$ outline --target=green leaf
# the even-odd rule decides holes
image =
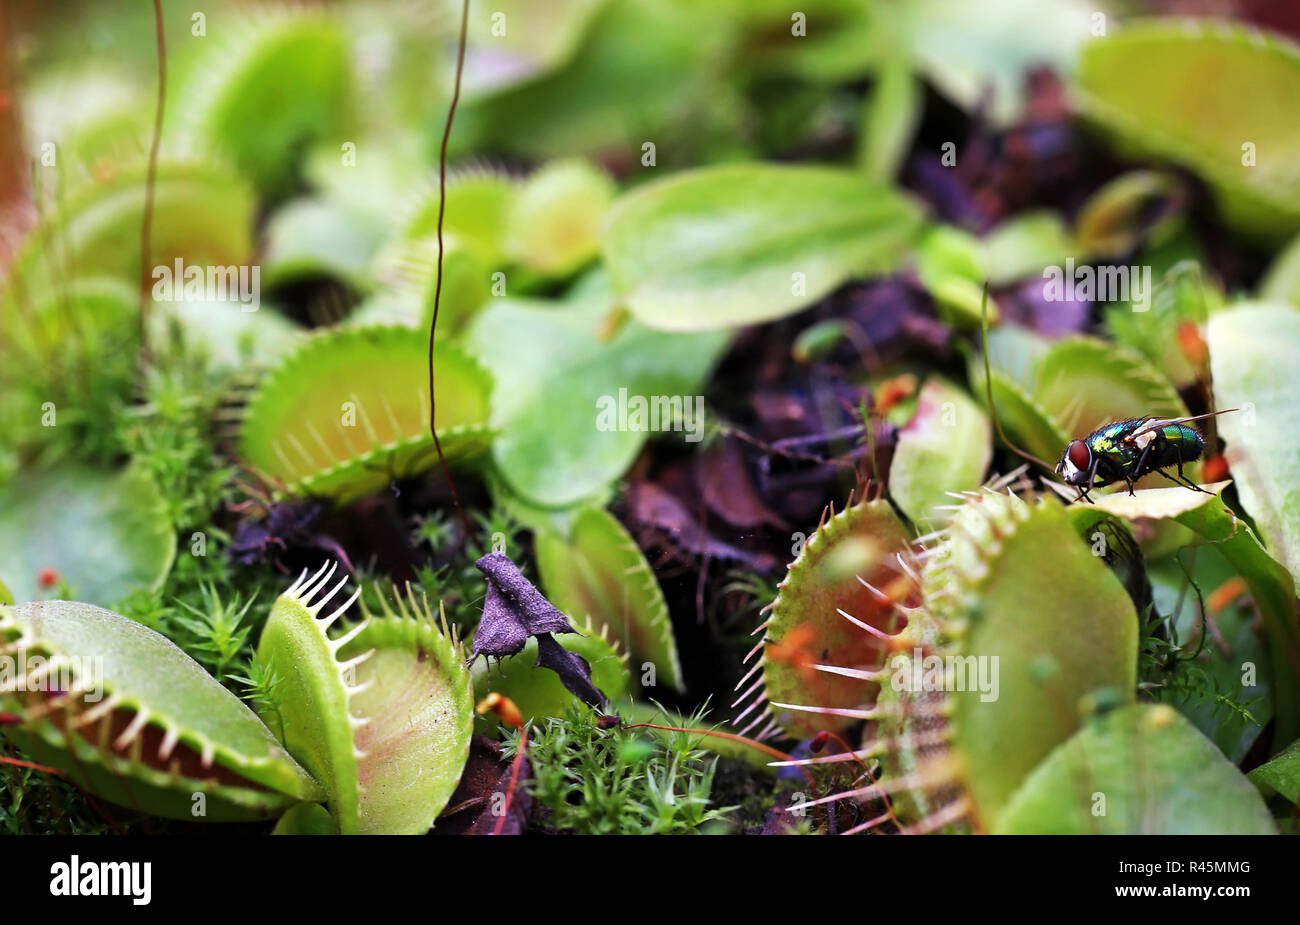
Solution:
[[[981,262],[986,277],[992,286],[1003,286],[1027,277],[1041,277],[1044,267],[1063,264],[1066,258],[1074,253],[1075,247],[1074,239],[1057,213],[1046,210],[1028,210],[1010,217],[994,228],[981,240]]]
[[[1081,53],[1076,85],[1084,112],[1130,152],[1160,157],[1187,166],[1208,182],[1215,194],[1223,221],[1233,229],[1276,242],[1300,229],[1300,177],[1293,168],[1300,151],[1300,125],[1293,116],[1293,100],[1300,96],[1300,49],[1278,35],[1255,28],[1209,20],[1158,19],[1129,24],[1112,35],[1089,42]]]
[[[1241,503],[1254,521],[1271,553],[1289,569],[1293,578],[1300,578],[1300,408],[1295,399],[1295,367],[1300,344],[1300,309],[1287,305],[1244,303],[1214,314],[1206,327],[1217,407],[1243,409],[1219,418],[1219,432],[1226,443]]]
[[[1107,712],[1093,719],[1069,740],[1046,757],[1014,795],[992,825],[995,834],[1276,834],[1276,829],[1262,800],[1243,775],[1190,722],[1168,705],[1137,704]]]
[[[893,271],[921,230],[921,214],[909,200],[850,171],[830,167],[747,164],[698,168],[626,193],[610,209],[602,237],[602,250],[616,289],[634,316],[649,327],[672,331],[700,331],[761,322],[788,315],[812,303],[852,277]]]
[[[535,538],[538,567],[547,596],[557,607],[579,623],[586,622],[619,642],[640,664],[652,662],[660,682],[683,690],[684,683],[672,624],[665,599],[653,572],[636,542],[613,516],[602,509],[586,508],[573,517],[567,539],[554,532],[543,532]]]
[[[983,243],[972,234],[951,226],[941,225],[928,230],[916,249],[916,273],[935,302],[942,319],[954,325],[973,327],[980,325],[984,303],[982,285],[987,276],[983,263]],[[991,297],[986,305],[990,323],[996,323],[1001,316],[996,303]]]
[[[725,75],[735,41],[729,19],[697,4],[658,2],[654,0],[620,0],[601,5],[566,62],[550,73],[483,98],[468,100],[458,113],[453,145],[459,139],[467,150],[514,153],[532,160],[609,153],[620,159],[640,158],[644,142],[654,141],[660,157],[684,164],[727,146],[741,136],[745,101]],[[546,4],[544,17],[552,28],[560,24],[550,16],[553,4]],[[489,46],[495,52],[501,49],[504,39],[496,35]],[[509,19],[506,39],[518,27]]]
[[[609,421],[613,429],[600,427],[601,407],[617,401],[622,389],[628,397],[683,396],[694,411],[696,393],[729,339],[727,331],[702,334],[665,334],[629,321],[606,343],[599,336],[601,325],[614,303],[602,274],[591,276],[582,292],[559,304],[542,300],[495,299],[472,321],[465,343],[494,376],[493,425],[499,434],[493,445],[493,460],[508,487],[527,501],[543,506],[568,507],[597,495],[626,470],[647,438],[646,430],[619,426],[621,422]],[[692,435],[674,432],[667,439],[679,440]]]
[[[949,503],[948,493],[973,489],[979,487],[992,456],[992,434],[989,419],[965,391],[938,377],[930,377],[921,390],[915,416],[898,434],[898,440],[889,472],[889,492],[900,508],[915,525],[934,525],[948,520],[944,512],[935,510],[936,506]]]
[[[1249,773],[1248,778],[1267,795],[1271,792],[1279,793],[1288,801],[1294,803],[1300,800],[1300,740],[1297,740],[1268,762]]]
[[[859,167],[867,178],[875,182],[886,183],[894,180],[910,147],[924,109],[923,89],[904,61],[893,57],[881,65],[875,85],[864,100],[857,159]]]
[[[21,473],[0,488],[0,572],[18,601],[34,600],[46,593],[38,581],[38,573],[48,567],[83,600],[102,605],[112,605],[135,589],[159,589],[173,562],[177,542],[167,515],[165,502],[146,470],[134,465],[114,473],[73,465],[44,471]]]
[[[1300,674],[1300,632],[1295,623],[1295,591],[1291,575],[1266,551],[1252,530],[1216,495],[1206,495],[1175,487],[1138,491],[1134,497],[1117,493],[1098,499],[1098,506],[1107,512],[1128,519],[1172,518],[1208,542],[1234,567],[1247,584],[1268,636],[1275,688],[1275,711],[1274,748],[1300,734],[1300,691],[1296,688]],[[1221,491],[1228,483],[1217,483],[1206,488],[1212,492]]]

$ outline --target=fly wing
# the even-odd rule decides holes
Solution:
[[[1131,433],[1124,438],[1126,442],[1132,442],[1141,435],[1168,425],[1188,423],[1239,410],[1240,409],[1227,409],[1196,416],[1191,416],[1172,419],[1162,419],[1154,418],[1147,420]]]

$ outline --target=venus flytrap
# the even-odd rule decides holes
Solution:
[[[849,505],[837,515],[831,508],[790,567],[756,632],[764,634],[748,658],[761,654],[736,686],[738,712],[733,721],[743,733],[766,737],[780,729],[793,736],[806,737],[824,730],[841,731],[854,722],[857,709],[873,699],[882,676],[885,652],[880,641],[899,628],[900,612],[882,604],[873,587],[896,587],[899,601],[916,602],[907,578],[893,571],[892,558],[908,550],[911,534],[884,499]]]
[[[320,778],[327,792],[330,812],[342,834],[422,834],[430,828],[454,790],[467,758],[472,724],[472,689],[463,651],[443,620],[435,620],[424,601],[398,595],[393,606],[381,601],[380,611],[333,635],[328,632],[360,594],[360,590],[329,612],[324,612],[349,579],[334,580],[335,567],[327,565],[309,577],[305,572],[274,604],[258,646],[257,660],[286,680],[278,704],[265,717],[282,732],[286,747]]]
[[[383,487],[394,479],[409,477],[437,464],[428,428],[427,343],[424,333],[391,325],[326,331],[310,337],[262,383],[248,405],[241,430],[240,449],[245,461],[296,494],[318,494],[343,504]],[[436,348],[439,376],[438,426],[444,452],[453,461],[474,455],[487,447],[491,380],[483,368],[455,345],[439,342]]]
[[[0,652],[6,658],[23,658],[30,670],[0,685],[0,702],[5,710],[22,718],[22,724],[6,728],[4,734],[40,762],[59,769],[78,786],[116,804],[150,814],[186,820],[217,821],[271,818],[298,802],[323,800],[326,791],[290,756],[255,714],[170,641],[135,622],[92,605],[52,600],[0,608]],[[87,654],[102,661],[101,694],[92,704],[84,691],[41,692],[38,677]]]
[[[664,595],[645,556],[621,523],[603,509],[585,507],[573,516],[567,538],[554,530],[539,531],[535,539],[538,567],[546,590],[555,605],[581,622],[588,622],[603,635],[609,633],[617,642],[619,648],[656,666],[656,681],[683,690],[684,684],[676,641]],[[605,691],[611,698],[618,694]]]
[[[26,283],[26,288],[10,288],[5,298],[39,302],[41,292],[50,292],[50,242],[62,242],[59,259],[75,269],[75,278],[110,277],[136,287],[141,273],[140,228],[146,195],[145,164],[135,160],[115,168],[110,176],[76,186],[25,242],[13,265],[14,277]],[[251,190],[222,163],[201,159],[177,159],[160,162],[154,189],[151,264],[169,264],[178,257],[193,265],[246,266],[253,251],[252,235],[254,202]],[[29,318],[29,313],[0,315],[0,326]],[[205,222],[192,221],[195,213],[207,216]]]
[[[215,150],[230,161],[267,196],[282,196],[294,180],[297,168],[296,153],[303,145],[336,132],[346,119],[353,76],[346,33],[336,17],[305,10],[267,6],[221,22],[223,27],[196,44],[195,51],[181,60],[168,101],[167,138],[198,150]]]
[[[818,699],[816,686],[795,689],[789,702],[773,702],[772,710],[809,718],[799,728],[842,728],[854,720],[868,720],[862,745],[853,751],[785,763],[797,765],[877,761],[885,774],[852,789],[811,800],[809,807],[848,798],[870,803],[888,797],[893,809],[862,827],[875,827],[897,819],[904,831],[985,830],[1027,772],[1078,727],[1080,704],[1103,690],[1131,702],[1136,670],[1137,619],[1124,589],[1075,535],[1060,504],[1050,500],[1027,501],[987,488],[963,494],[945,529],[910,546],[905,533],[892,556],[850,562],[843,549],[854,540],[841,522],[832,521],[810,546],[820,560],[844,558],[850,569],[843,584],[864,589],[850,611],[794,586],[794,566],[773,617],[788,613],[813,631],[802,647],[812,653],[830,652],[811,670],[856,681],[839,699]],[[946,666],[996,658],[997,688],[956,684],[951,667],[935,676],[931,658]],[[847,639],[830,648],[825,633],[832,628],[839,634],[857,634],[857,651]],[[900,681],[918,675],[932,680],[919,691]],[[770,649],[763,672],[777,679]],[[830,610],[840,610],[838,626],[826,627]]]

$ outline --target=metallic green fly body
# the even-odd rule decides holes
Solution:
[[[1195,428],[1188,426],[1190,422],[1237,410],[1230,409],[1210,414],[1174,419],[1147,417],[1119,421],[1104,425],[1084,438],[1069,442],[1055,470],[1067,484],[1080,488],[1080,499],[1091,501],[1090,489],[1122,481],[1126,483],[1131,495],[1135,481],[1152,472],[1157,472],[1175,482],[1195,491],[1204,491],[1184,476],[1182,466],[1199,459],[1204,452],[1205,440]],[[1177,466],[1177,478],[1162,470]]]

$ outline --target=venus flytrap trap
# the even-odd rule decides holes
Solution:
[[[297,494],[317,494],[342,504],[434,466],[437,462],[428,428],[427,341],[420,332],[398,326],[334,330],[314,335],[272,372],[250,401],[241,428],[240,446],[244,461]],[[435,349],[440,377],[439,430],[444,452],[452,461],[472,457],[486,448],[489,438],[489,394],[492,381],[480,365],[453,344],[440,342]]]
[[[764,634],[748,658],[761,654],[737,685],[738,696],[733,724],[762,738],[780,729],[793,736],[808,737],[822,730],[839,731],[853,724],[862,705],[873,700],[881,680],[888,649],[881,641],[899,630],[905,617],[883,602],[873,587],[887,587],[903,602],[915,603],[915,589],[908,586],[909,578],[894,571],[893,557],[908,551],[911,536],[886,500],[851,502],[849,506],[837,514],[831,509],[805,543],[789,569],[756,632]]]
[[[1071,435],[1082,436],[1104,423],[1146,415],[1170,418],[1186,417],[1188,412],[1180,397],[1147,360],[1133,351],[1091,337],[1076,336],[1056,341],[1009,370],[991,369],[995,405],[1010,434],[1024,444],[1026,450],[1045,459],[1057,459]],[[982,360],[972,359],[969,372],[976,396],[984,396]]]
[[[472,164],[447,172],[443,224],[443,237],[463,242],[464,246],[479,257],[485,267],[494,267],[504,262],[507,217],[514,206],[520,182],[512,173],[489,164]],[[398,240],[408,242],[431,241],[435,238],[439,209],[439,191],[436,184],[430,183],[419,191],[399,222]],[[436,272],[436,266],[427,269]]]
[[[598,234],[605,211],[615,194],[613,183],[604,172],[584,161],[575,159],[548,163],[523,182],[507,208],[504,223],[503,249],[506,256],[528,270],[549,277],[566,277],[591,260],[598,251]]]
[[[101,180],[89,181],[68,192],[58,208],[43,218],[41,228],[26,240],[24,249],[17,255],[11,272],[27,286],[9,289],[6,298],[37,302],[39,294],[50,289],[50,262],[57,258],[75,269],[75,278],[112,277],[134,286],[141,280],[140,228],[146,195],[146,172],[144,164],[132,160]],[[153,189],[153,203],[151,264],[170,265],[178,256],[194,266],[246,266],[253,251],[252,226],[254,203],[252,192],[239,176],[219,162],[195,158],[161,161]],[[207,215],[207,221],[194,222],[195,214]],[[67,250],[50,251],[54,241]],[[22,320],[26,312],[4,318]]]
[[[331,135],[341,129],[353,75],[343,25],[334,17],[294,8],[261,7],[233,19],[223,19],[222,28],[205,37],[192,54],[185,57],[177,75],[164,122],[169,140],[202,150],[211,150],[230,160],[260,191],[273,197],[282,195],[293,181],[296,169],[295,152],[306,143]]]
[[[427,603],[410,592],[341,632],[328,633],[361,593],[359,589],[347,600],[334,600],[349,579],[334,580],[335,566],[326,566],[309,576],[305,572],[274,604],[258,645],[257,661],[286,680],[281,698],[265,718],[282,731],[284,744],[324,785],[331,815],[342,834],[422,834],[430,828],[455,789],[467,757],[472,726],[472,689],[463,651],[444,621],[433,618]]]
[[[540,532],[535,539],[538,567],[545,589],[557,607],[616,639],[620,648],[639,660],[656,666],[655,681],[682,690],[686,688],[669,613],[661,588],[652,570],[635,541],[612,515],[599,508],[584,508],[573,517],[567,537],[555,531]]]
[[[88,604],[50,600],[0,609],[0,648],[5,658],[23,659],[32,668],[0,685],[0,697],[6,711],[23,718],[20,725],[7,727],[3,734],[43,763],[59,769],[79,787],[128,809],[184,820],[217,821],[271,818],[296,803],[324,799],[322,786],[290,756],[256,715],[175,645],[157,633],[119,615]],[[42,691],[39,677],[88,654],[103,663],[96,691]]]
[[[921,389],[915,414],[899,432],[891,469],[890,495],[914,524],[924,527],[950,491],[974,488],[981,484],[992,457],[992,431],[986,414],[965,391],[938,377],[932,377]]]

